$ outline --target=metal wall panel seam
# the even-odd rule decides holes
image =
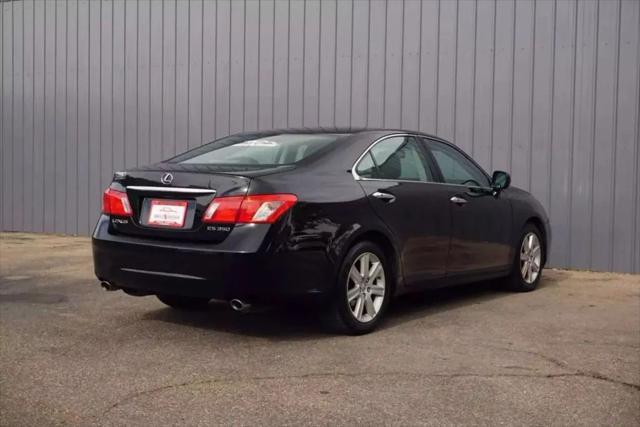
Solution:
[[[110,48],[111,52],[110,57],[110,69],[111,67],[110,76],[111,83],[110,90],[110,129],[109,133],[111,138],[110,146],[111,150],[111,165],[110,169],[114,170],[115,154],[114,121],[114,49],[114,27],[115,15],[114,10],[115,0],[110,1],[111,9],[111,39]],[[106,173],[104,179],[107,179]]]
[[[417,118],[417,130],[422,130],[422,123],[421,110],[422,104],[420,99],[422,92],[422,43],[423,15],[423,1],[419,1],[419,31],[418,38],[419,36],[418,49],[418,84],[417,91],[418,95]],[[367,107],[368,109],[368,102]]]
[[[135,82],[136,92],[135,90],[136,98],[135,104],[136,112],[135,134],[136,136],[136,145],[140,133],[139,130],[139,112],[140,108],[139,103],[139,85],[139,60],[140,56],[139,45],[140,21],[139,4],[139,0],[136,0],[136,51]],[[139,151],[139,147],[136,146],[135,154],[136,156],[135,165],[140,167]]]
[[[489,157],[489,171],[494,169],[493,163],[494,163],[493,157],[494,147],[494,133],[495,101],[496,75],[496,45],[497,23],[497,13],[498,5],[497,0],[494,0],[493,5],[494,16],[493,17],[492,53],[492,81],[491,98],[490,133],[490,142]]]
[[[41,149],[42,151],[42,166],[39,171],[41,175],[41,202],[35,206],[39,206],[41,222],[41,231],[45,231],[45,218],[43,210],[45,199],[45,193],[44,191],[46,178],[45,175],[45,163],[46,153],[45,149],[46,141],[46,93],[47,95],[46,85],[47,81],[46,76],[47,67],[46,56],[46,19],[47,21],[46,4],[41,3],[43,15],[43,50],[42,59],[43,71],[42,75],[43,81],[43,89],[42,93],[43,97],[42,106],[42,145]],[[34,218],[37,216],[34,208]]]
[[[148,92],[148,124],[149,128],[148,137],[148,147],[147,160],[150,161],[151,159],[151,141],[152,143],[151,128],[152,118],[151,97],[152,65],[151,56],[152,48],[152,6],[149,1],[149,28],[148,51],[148,73],[149,75],[147,80]]]
[[[535,44],[536,38],[536,18],[537,2],[533,1],[532,25],[531,48],[532,54],[531,77],[530,109],[530,119],[528,155],[528,178],[527,187],[531,192],[532,188],[532,171],[533,147],[534,141],[533,141],[534,107],[535,81],[534,72],[535,74],[536,54]]]
[[[67,213],[67,208],[69,205],[69,188],[68,171],[69,167],[68,162],[68,151],[69,147],[68,128],[69,115],[68,102],[68,84],[67,86],[69,72],[68,61],[69,41],[68,36],[69,30],[68,19],[69,15],[68,2],[70,0],[65,0],[65,42],[65,88],[66,86],[64,103],[65,105],[65,124],[64,128],[65,144],[65,154],[64,158],[65,160],[64,175],[65,187],[64,198],[65,202],[64,207],[65,232],[68,232],[68,221],[71,219]]]
[[[161,43],[162,45],[160,50],[161,54],[160,67],[161,72],[160,75],[160,150],[162,155],[164,156],[164,91],[164,56],[165,48],[164,50],[165,40],[165,1],[161,0]]]
[[[124,34],[123,39],[123,85],[124,89],[123,94],[124,99],[123,106],[123,156],[124,160],[122,166],[123,168],[126,167],[126,159],[127,151],[126,153],[127,141],[126,125],[127,111],[127,104],[126,100],[127,94],[127,88],[126,84],[127,80],[127,54],[126,56],[127,48],[127,8],[125,3],[124,8],[124,19],[123,26],[122,30]]]
[[[260,80],[261,58],[261,37],[262,21],[261,16],[262,10],[262,2],[258,2],[258,23],[257,36],[258,42],[257,57],[258,71],[257,82],[256,113],[256,129],[260,129],[260,94],[261,96],[260,87],[261,78]],[[245,26],[246,29],[246,23]]]
[[[26,146],[25,129],[25,77],[25,64],[24,60],[25,44],[25,20],[24,15],[25,13],[24,2],[20,4],[22,9],[21,18],[21,33],[22,53],[21,55],[22,63],[21,67],[22,71],[22,77],[21,82],[22,86],[21,91],[22,98],[21,107],[21,117],[22,139],[22,147],[19,148],[22,153],[22,177],[21,181],[22,190],[20,195],[21,201],[20,210],[22,214],[18,213],[21,223],[19,230],[25,230],[24,218],[25,214],[24,209],[26,205],[26,195],[27,191],[25,187],[27,182],[26,175],[25,160],[24,151]]]
[[[271,87],[271,128],[275,127],[274,126],[275,120],[275,116],[274,112],[275,108],[275,73],[276,43],[275,45],[276,33],[275,29],[276,27],[276,4],[275,0],[273,2],[272,33],[272,64]]]
[[[290,54],[291,34],[291,0],[288,0],[287,7],[287,64],[286,95],[286,112],[285,119],[286,126],[289,126],[289,114],[290,106],[289,102],[290,98],[290,68],[291,58]]]
[[[13,201],[15,189],[14,180],[14,171],[15,129],[14,119],[15,117],[15,86],[14,82],[15,68],[15,51],[14,46],[15,42],[14,17],[14,11],[16,2],[11,2],[11,35],[12,33],[11,42],[11,71],[10,75],[11,95],[11,115],[10,130],[11,139],[9,142],[11,150],[11,154],[9,157],[10,172],[8,177],[9,181],[10,196],[8,197],[9,205],[11,209],[9,212],[10,230],[14,230],[15,228],[12,203]]]
[[[322,64],[322,6],[323,2],[321,0],[319,3],[318,20],[319,20],[318,31],[318,76],[316,89],[317,91],[317,114],[316,121],[319,127],[321,124],[320,119],[321,99],[320,88]],[[272,70],[273,73],[273,67]]]
[[[370,100],[369,93],[370,65],[371,39],[371,5],[369,2],[367,12],[368,13],[367,20],[367,36],[366,69],[366,74],[365,79],[366,83],[365,102],[365,111],[364,115],[365,119],[365,127],[369,127],[369,104]]]
[[[56,158],[61,150],[64,154],[62,164],[64,165],[62,170],[57,169],[55,170],[57,189],[62,187],[63,198],[56,197],[56,215],[58,215],[58,200],[65,200],[61,207],[62,218],[57,218],[55,225],[56,230],[62,230],[66,228],[67,222],[67,216],[66,214],[68,186],[66,169],[68,169],[67,159],[68,141],[68,96],[67,98],[68,89],[66,85],[68,74],[67,64],[68,60],[68,25],[67,21],[68,13],[68,0],[64,1],[64,40],[61,42],[64,47],[64,57],[63,61],[64,73],[62,77],[64,84],[64,114],[64,119],[61,124],[63,129],[63,140],[61,146],[56,148]],[[61,179],[64,184],[63,186],[57,184],[58,178],[62,173]],[[58,226],[58,221],[62,221],[60,226]],[[56,78],[56,86],[58,82]]]
[[[551,62],[550,85],[551,89],[549,131],[548,137],[550,142],[547,163],[548,180],[547,203],[546,205],[549,212],[550,209],[552,197],[551,198],[553,187],[552,164],[554,133],[553,135],[555,117],[554,113],[555,85],[555,71],[556,45],[557,23],[557,2],[553,2],[553,30]]]
[[[4,136],[5,113],[4,104],[5,95],[4,94],[4,60],[5,56],[4,47],[4,28],[0,28],[0,32],[2,40],[0,40],[0,101],[0,165],[2,165],[2,173],[0,173],[0,178],[4,179],[4,171],[5,151],[7,143]],[[0,206],[0,224],[3,230],[5,229],[4,216],[4,206],[6,206],[5,192],[4,187],[4,182],[0,184],[0,201],[2,202],[2,206]],[[2,22],[4,27],[4,4],[0,4],[0,22]]]
[[[245,109],[246,101],[246,59],[247,51],[246,46],[247,32],[246,19],[247,15],[246,0],[243,0],[243,43],[242,48],[243,50],[242,55],[243,59],[242,74],[243,78],[241,88],[242,86],[242,130],[245,131],[246,129],[246,107]]]
[[[79,168],[80,170],[79,147],[80,142],[79,135],[79,103],[80,83],[79,76],[80,72],[79,61],[79,17],[80,13],[79,8],[79,1],[76,0],[76,36],[75,40],[76,64],[75,63],[76,71],[76,92],[75,101],[76,117],[75,119],[76,123],[75,136],[76,143],[75,152],[75,182],[76,202],[74,215],[75,217],[75,234],[79,234],[79,201],[77,196],[80,192],[80,177]]]
[[[3,40],[0,40],[0,52],[2,56],[0,59],[0,68],[1,72],[0,81],[0,93],[2,97],[0,100],[0,142],[1,140],[0,149],[0,164],[3,168],[3,173],[0,173],[0,177],[2,177],[3,181],[0,185],[1,198],[2,204],[0,208],[0,223],[5,230],[5,218],[4,207],[7,206],[4,185],[4,166],[7,142],[4,135],[5,115],[4,102],[5,98],[4,75],[5,77],[4,62],[5,57],[4,44],[4,27],[0,31]],[[4,9],[5,9],[4,4],[0,4],[0,22],[4,23],[5,14]]]
[[[35,134],[36,126],[35,127],[36,120],[36,100],[35,95],[36,91],[35,52],[35,39],[36,41],[35,23],[36,5],[34,0],[32,0],[32,65],[32,119],[31,124],[32,126],[31,163],[35,170],[35,158],[36,132]],[[35,204],[35,173],[31,178],[31,193],[30,216],[30,226],[29,231],[36,231],[34,210]],[[0,219],[0,225],[2,220]]]
[[[599,24],[600,14],[600,0],[597,0],[595,19],[596,19],[595,26],[594,59],[593,101],[592,130],[591,152],[590,163],[590,187],[591,191],[590,202],[589,244],[589,264],[591,267],[594,263],[593,247],[594,211],[595,197],[593,197],[595,176],[594,170],[595,166],[596,127],[596,109],[598,93],[598,57],[600,28]]]
[[[189,145],[190,139],[189,140],[190,130],[190,117],[191,113],[190,102],[190,94],[191,72],[191,59],[190,61],[191,53],[191,0],[187,4],[187,46],[187,57],[188,55],[187,64],[187,106],[186,129],[186,137],[187,149],[190,149]]]
[[[336,1],[333,2],[333,26],[332,31],[327,32],[333,37],[333,41],[329,40],[333,47],[333,52],[328,55],[326,55],[334,61],[329,67],[330,71],[329,75],[329,79],[331,86],[331,98],[328,104],[331,107],[327,118],[331,117],[330,126],[337,126],[338,116],[337,112],[338,110],[338,65],[339,57],[338,52],[339,46],[338,41],[339,9],[339,3]]]
[[[455,21],[456,25],[454,46],[454,52],[453,59],[454,63],[453,78],[453,89],[452,112],[452,119],[451,138],[455,141],[452,141],[456,144],[455,138],[457,129],[457,103],[458,81],[458,52],[460,48],[458,38],[459,40],[459,33],[460,29],[459,20],[459,0],[456,0],[455,5]]]
[[[214,128],[214,140],[217,136],[217,109],[218,105],[217,101],[217,97],[218,63],[218,0],[215,0],[214,15],[215,24],[214,39],[214,46],[213,46],[215,54],[214,57],[214,68],[215,78],[213,79],[214,99],[213,105],[214,113],[213,117],[214,123],[213,130]]]
[[[302,67],[301,76],[302,80],[301,91],[301,121],[303,128],[305,125],[304,121],[305,119],[305,101],[304,103],[305,95],[305,78],[306,56],[306,25],[307,27],[306,12],[307,0],[303,0],[303,4],[302,19],[303,22],[302,27]]]
[[[177,19],[178,13],[178,5],[177,0],[174,0],[174,64],[173,84],[174,88],[173,95],[173,103],[174,101],[173,113],[174,117],[173,122],[173,149],[171,153],[170,152],[171,156],[175,155],[177,151],[177,97],[178,99],[177,82],[178,79],[177,74],[177,69],[178,59],[177,55],[178,35]]]
[[[403,127],[404,114],[404,87],[403,83],[404,77],[404,49],[405,39],[404,35],[405,27],[405,0],[402,0],[401,21],[402,34],[401,38],[400,57],[400,72],[399,76],[400,80],[400,122],[398,126]],[[353,19],[353,12],[352,14],[352,21]],[[353,35],[352,38],[353,41]]]
[[[88,44],[87,55],[88,59],[87,70],[87,79],[88,83],[87,90],[87,97],[88,101],[87,108],[87,116],[88,120],[87,133],[87,141],[89,146],[87,152],[87,162],[90,167],[91,165],[91,117],[92,104],[91,101],[91,25],[91,3],[87,3],[87,34]],[[86,215],[88,220],[87,223],[87,233],[91,232],[91,226],[90,222],[91,214],[91,203],[89,203],[91,196],[91,180],[89,176],[86,194],[87,198]]]
[[[472,92],[471,131],[471,140],[470,153],[475,153],[475,116],[476,94],[476,86],[477,64],[477,43],[478,21],[478,5],[476,0],[474,11],[474,34],[473,57],[473,69]]]
[[[57,28],[58,20],[58,11],[57,4],[54,2],[54,48],[53,71],[53,105],[54,109],[53,116],[54,121],[53,126],[53,151],[52,158],[53,168],[51,172],[51,179],[47,182],[53,182],[53,193],[58,185],[56,181],[57,159],[56,153],[57,145],[57,137],[56,126],[58,118],[57,99],[57,77],[58,69],[57,65],[58,61],[58,45],[57,36],[58,32]],[[54,195],[53,223],[52,228],[48,231],[55,232],[56,220],[55,197]]]
[[[616,81],[614,93],[614,111],[612,147],[612,175],[610,196],[611,220],[610,237],[611,241],[610,248],[610,258],[609,270],[613,269],[615,252],[615,227],[616,219],[615,212],[616,194],[615,190],[616,186],[616,178],[615,167],[617,163],[618,122],[619,82],[619,72],[621,45],[622,17],[622,1],[618,0],[618,30],[616,48],[616,69],[615,71]]]
[[[572,231],[569,225],[571,223],[572,215],[573,195],[571,190],[573,187],[573,171],[574,167],[573,162],[574,144],[574,140],[576,100],[577,70],[578,34],[578,1],[574,0],[574,37],[573,35],[574,44],[572,77],[571,106],[571,112],[569,148],[570,157],[569,161],[568,196],[568,207],[566,215],[568,229],[569,229],[566,258],[567,263],[571,264],[572,254]]]
[[[386,91],[387,59],[386,61],[387,56],[388,34],[388,0],[385,0],[384,28],[385,40],[384,45],[384,52],[383,56],[384,60],[383,76],[382,103],[382,125],[385,126],[386,122]]]
[[[511,55],[511,59],[512,63],[511,68],[511,74],[510,105],[510,115],[509,128],[510,142],[508,145],[508,154],[507,158],[509,162],[508,170],[511,172],[513,169],[513,151],[514,129],[514,119],[515,87],[515,62],[516,42],[515,38],[516,28],[516,11],[518,2],[513,1],[513,13],[512,34],[513,38],[511,46],[512,50]]]
[[[637,103],[636,110],[635,143],[635,153],[636,157],[635,170],[635,199],[634,203],[635,215],[635,223],[633,236],[635,235],[634,241],[635,267],[632,259],[631,272],[636,273],[640,273],[640,187],[640,84],[636,85],[636,99]],[[636,81],[640,80],[640,12],[638,15],[638,34],[636,39],[637,45],[637,54]]]
[[[11,118],[11,138],[10,145],[11,149],[10,164],[10,173],[9,178],[11,193],[9,200],[11,208],[9,217],[11,226],[11,230],[15,230],[14,213],[14,209],[13,202],[16,189],[16,186],[14,182],[15,166],[14,162],[15,158],[15,95],[15,47],[15,33],[14,20],[16,2],[11,2],[11,65],[10,83],[11,85]]]
[[[200,71],[201,79],[202,92],[204,92],[204,14],[204,0],[201,0],[201,22],[200,26],[201,30],[200,53],[201,62],[200,63],[201,67]],[[200,142],[204,143],[203,131],[204,121],[204,93],[201,93],[200,100]]]

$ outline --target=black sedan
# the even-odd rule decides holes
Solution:
[[[440,138],[417,132],[397,130],[293,129],[239,134],[223,138],[157,164],[116,173],[103,196],[103,211],[93,234],[93,252],[96,275],[104,288],[137,296],[154,295],[171,307],[185,309],[204,307],[212,299],[227,300],[236,311],[246,310],[252,305],[311,302],[320,307],[324,316],[336,329],[354,334],[372,331],[381,320],[393,295],[487,279],[498,279],[514,291],[529,291],[538,286],[551,237],[548,219],[543,207],[527,192],[510,186],[509,174],[497,170],[491,177],[464,152]]]

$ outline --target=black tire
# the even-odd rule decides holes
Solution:
[[[374,243],[366,241],[356,243],[349,251],[342,262],[331,300],[324,317],[326,324],[335,332],[354,335],[366,334],[374,330],[382,321],[392,295],[393,287],[393,270],[382,250]],[[376,315],[370,320],[365,322],[357,320],[353,312],[347,296],[349,281],[349,272],[355,261],[365,253],[374,254],[379,260],[383,270],[385,292],[381,299],[381,304]]]
[[[165,304],[175,309],[188,311],[193,310],[203,310],[208,306],[209,300],[208,298],[201,298],[184,296],[172,295],[157,295],[158,299]]]
[[[541,279],[546,255],[545,250],[544,240],[540,231],[533,223],[527,223],[523,229],[517,246],[515,250],[513,263],[510,275],[504,280],[505,289],[516,292],[528,292],[536,289]],[[523,276],[521,261],[521,253],[524,241],[530,234],[535,235],[540,247],[540,257],[538,273],[533,281],[527,281]]]

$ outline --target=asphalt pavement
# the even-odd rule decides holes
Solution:
[[[222,303],[212,303],[207,311],[184,314],[166,307],[153,297],[131,297],[119,292],[103,292],[93,274],[89,238],[2,232],[0,236],[0,425],[285,425],[599,425],[640,426],[640,275],[630,275],[546,270],[539,289],[529,294],[514,294],[496,290],[491,282],[403,297],[394,302],[382,329],[363,337],[337,336],[327,332],[311,311],[276,310],[239,315]]]

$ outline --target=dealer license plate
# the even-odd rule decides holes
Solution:
[[[152,199],[150,203],[150,207],[147,225],[175,228],[182,228],[185,223],[188,202],[176,200]]]

